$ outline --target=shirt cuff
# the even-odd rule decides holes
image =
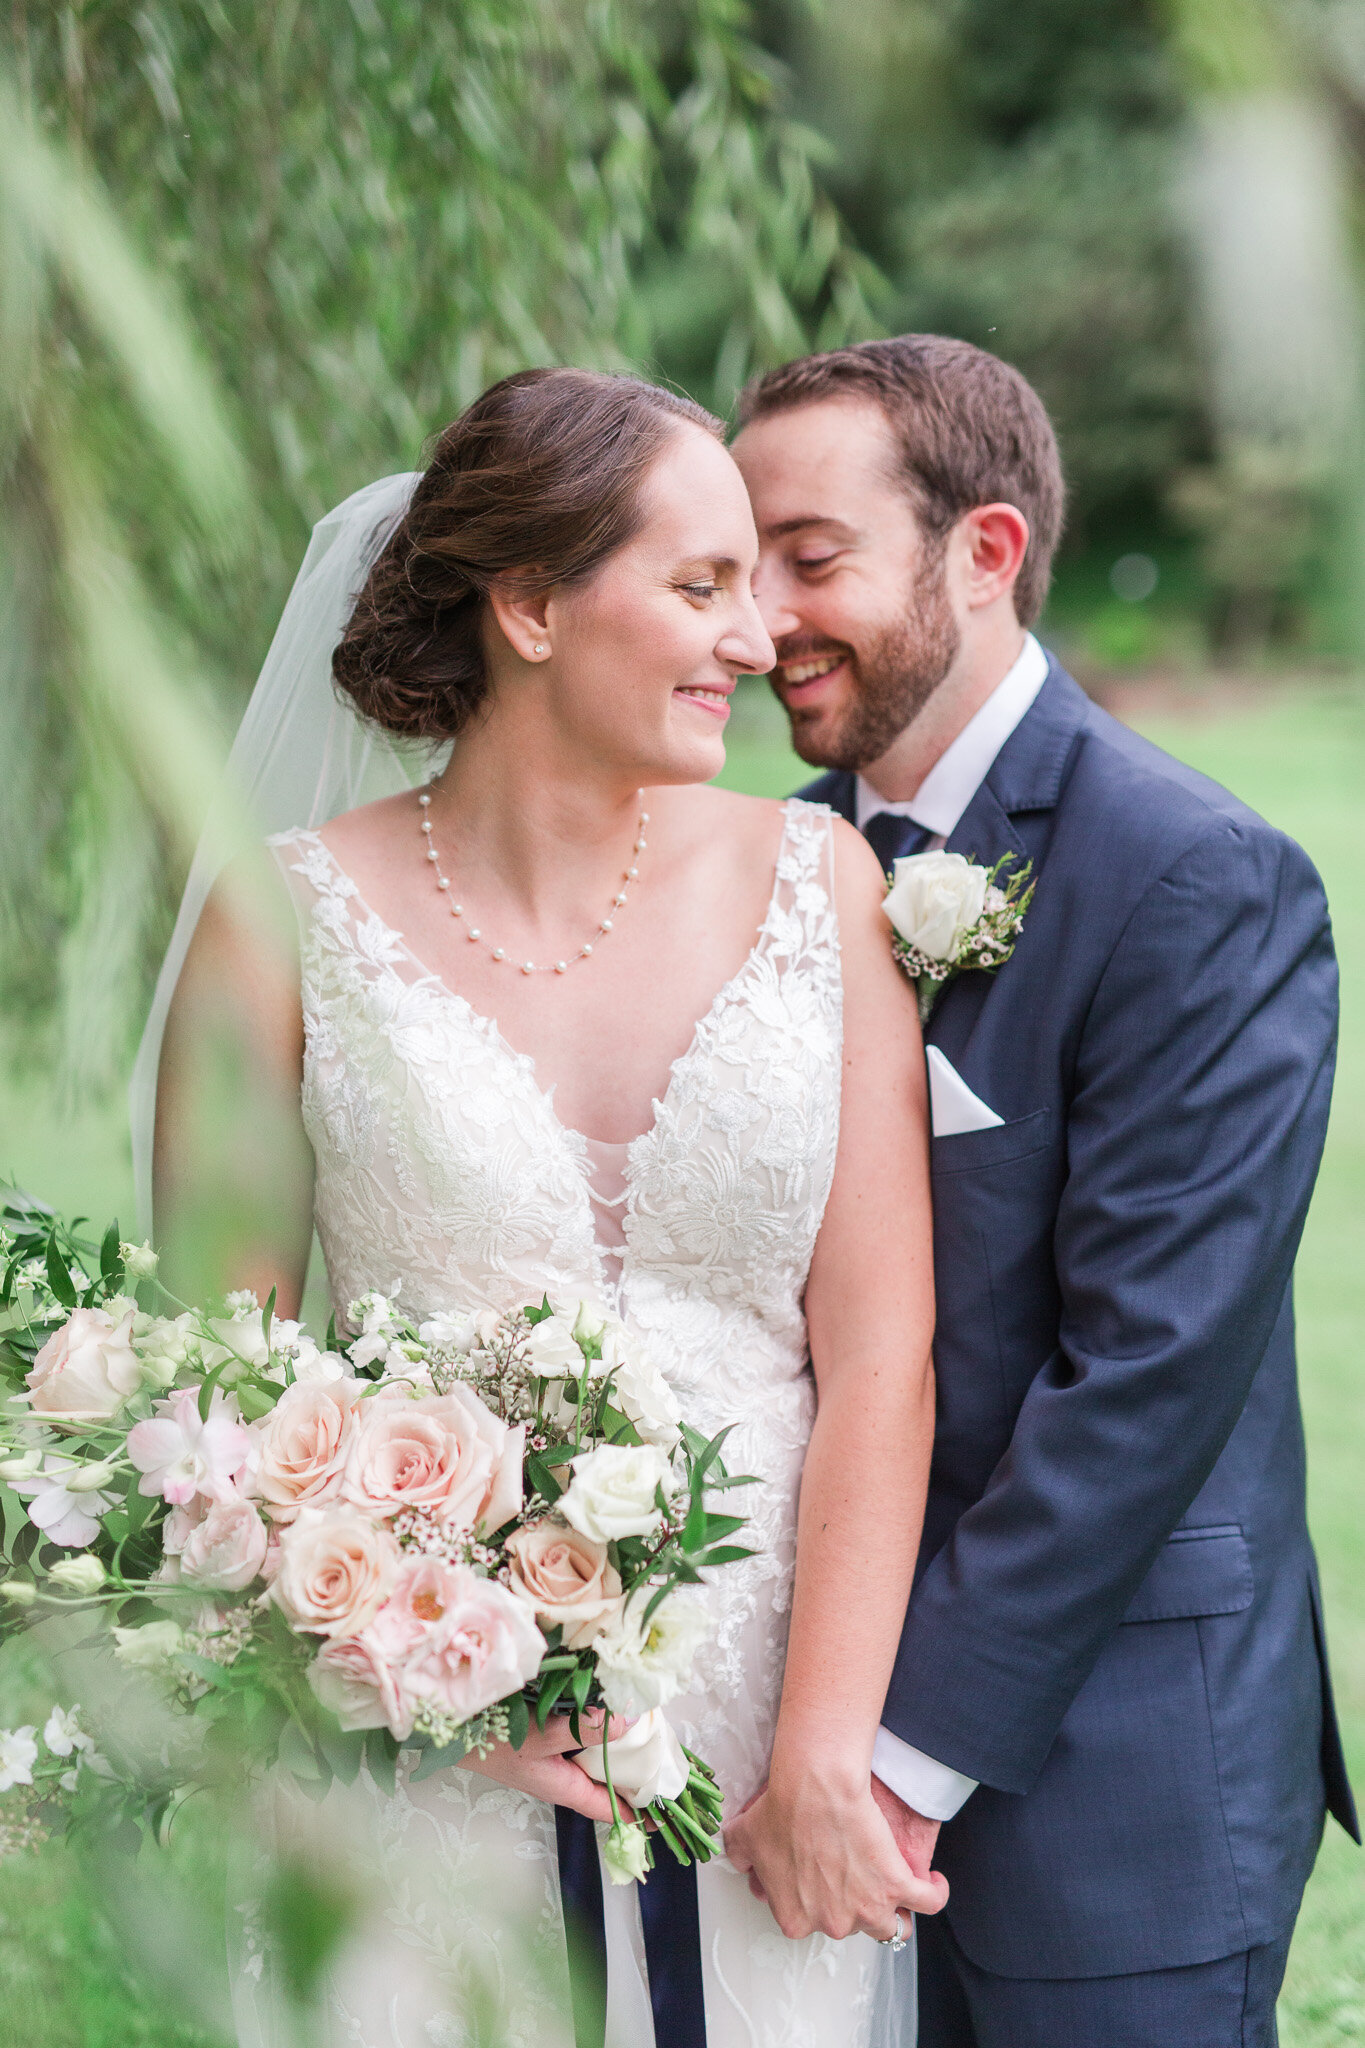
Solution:
[[[924,1817],[944,1822],[954,1817],[980,1782],[942,1764],[905,1742],[883,1726],[879,1728],[875,1737],[872,1764],[873,1772],[902,1802]]]

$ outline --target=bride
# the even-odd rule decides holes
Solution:
[[[234,1217],[227,1279],[296,1316],[315,1224],[338,1320],[370,1289],[397,1296],[406,1314],[550,1298],[608,1304],[643,1342],[703,1431],[730,1426],[729,1469],[759,1476],[743,1498],[755,1553],[708,1588],[713,1630],[669,1719],[718,1769],[733,1862],[602,1888],[589,1823],[609,1817],[605,1794],[575,1763],[566,1722],[385,1797],[365,1780],[303,1816],[278,1786],[276,1824],[351,1875],[362,1919],[328,1974],[321,2034],[335,2048],[573,2043],[561,1879],[581,1911],[604,1914],[610,2048],[879,2048],[913,2039],[913,1960],[888,1946],[902,1915],[942,1903],[903,1863],[869,1789],[872,1745],[912,1580],[932,1434],[932,1294],[924,1069],[914,995],[891,959],[877,862],[858,834],[817,805],[761,801],[714,788],[735,683],[775,660],[750,590],[758,545],[746,493],[714,420],[686,400],[631,379],[553,369],[498,383],[442,434],[410,497],[404,480],[384,522],[365,493],[339,529],[350,611],[331,661],[336,684],[371,732],[452,749],[434,778],[331,817],[308,796],[270,846],[300,934],[291,967],[273,965],[269,896],[229,871],[195,924],[167,1017],[156,1112],[156,1208],[169,1269],[210,1210]],[[236,1998],[244,2042],[292,2039],[280,1973],[247,1914]],[[223,1083],[227,1024],[246,1046],[231,1079],[241,1144],[205,1144],[204,1104]],[[318,765],[288,762],[300,790]]]

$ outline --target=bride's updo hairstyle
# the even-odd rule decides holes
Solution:
[[[692,401],[629,376],[551,368],[523,371],[492,386],[440,435],[407,510],[371,570],[333,657],[333,679],[362,715],[393,734],[430,741],[453,739],[470,722],[488,693],[489,679],[483,641],[485,601],[494,583],[521,598],[584,580],[640,530],[643,481],[670,438],[684,422],[723,438],[722,424]]]

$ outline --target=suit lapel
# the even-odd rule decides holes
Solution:
[[[1021,866],[1030,856],[1016,819],[1024,814],[1052,810],[1060,799],[1072,750],[1089,708],[1089,700],[1055,660],[1049,656],[1049,673],[1035,702],[1001,750],[991,770],[947,840],[946,848],[988,868],[1006,854]],[[954,978],[935,1005],[925,1037],[957,1063],[995,981],[995,975],[969,971]]]

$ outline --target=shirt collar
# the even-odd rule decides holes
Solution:
[[[912,799],[888,802],[859,774],[855,789],[856,822],[860,830],[880,811],[907,818],[943,839],[950,836],[992,768],[1001,749],[1032,706],[1048,674],[1048,657],[1033,634],[1026,634],[1021,654],[989,697],[930,769]]]

